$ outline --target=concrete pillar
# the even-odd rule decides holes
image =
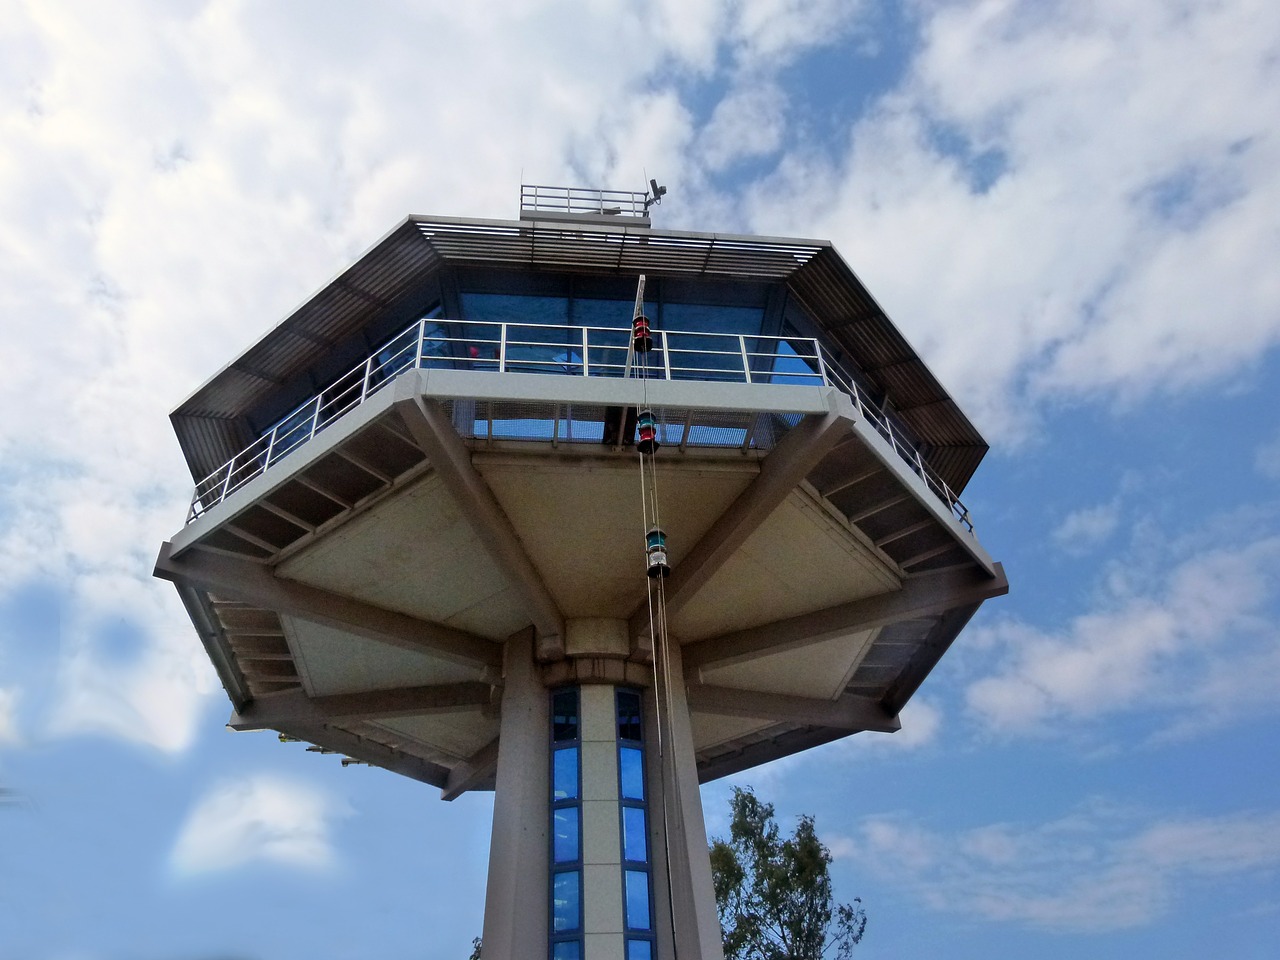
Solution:
[[[549,850],[548,696],[535,666],[533,630],[509,638],[505,650],[499,750],[483,932],[483,949],[486,960],[546,960],[548,938]]]
[[[662,925],[673,930],[676,960],[723,960],[723,949],[714,893],[705,825],[701,803],[694,748],[679,645],[673,642],[669,658],[669,685],[662,703],[651,697],[667,722],[660,761],[662,772],[662,792],[652,793],[662,803],[652,802],[654,819],[661,820],[666,832],[664,850],[670,885],[670,911],[661,916]],[[659,948],[665,947],[666,936],[659,936]],[[663,958],[671,956],[668,946]]]

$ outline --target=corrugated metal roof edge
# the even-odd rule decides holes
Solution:
[[[990,448],[985,439],[961,409],[926,363],[909,343],[884,309],[833,245],[828,244],[828,248],[808,263],[800,266],[795,274],[800,275],[813,263],[821,259],[833,259],[835,269],[843,274],[852,287],[874,307],[876,321],[883,322],[892,335],[907,343],[914,366],[913,374],[924,379],[926,388],[937,392],[938,398],[932,403],[942,403],[953,412],[958,423],[972,439],[971,443],[962,445],[982,450],[979,461]],[[958,494],[978,467],[976,461],[973,468],[961,483],[953,484]],[[899,410],[903,416],[907,416],[912,408],[908,407]],[[947,446],[962,446],[950,442]]]
[[[319,286],[283,319],[272,326],[265,333],[249,344],[179,403],[170,413],[170,419],[185,415],[187,407],[222,376],[258,346],[288,325],[291,320],[303,312],[320,296],[339,283],[380,249],[402,232],[428,242],[417,229],[418,218],[407,216],[365,250],[356,259],[330,278],[327,282]]]

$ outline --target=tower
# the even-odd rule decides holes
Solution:
[[[484,928],[486,960],[719,958],[720,948],[698,784],[861,731],[895,731],[899,712],[984,599],[1007,592],[1007,580],[979,543],[959,495],[987,449],[982,439],[828,242],[655,230],[648,219],[653,193],[524,187],[519,221],[410,217],[179,406],[170,418],[197,485],[186,525],[161,547],[155,574],[173,582],[233,704],[231,728],[269,730],[439,787],[447,800],[470,790],[496,790]]]

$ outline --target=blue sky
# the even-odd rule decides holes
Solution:
[[[1272,957],[1280,932],[1280,272],[1280,6],[1259,0],[1066,2],[813,0],[475,3],[0,2],[0,319],[6,364],[0,390],[0,780],[14,797],[0,806],[0,956],[41,960],[243,960],[370,956],[430,960],[465,956],[481,922],[490,799],[476,794],[445,805],[427,787],[223,727],[228,706],[170,587],[148,577],[157,545],[181,525],[189,490],[167,410],[408,213],[513,217],[524,180],[639,189],[653,175],[671,188],[655,219],[665,227],[831,238],[994,446],[966,495],[984,544],[1010,571],[1011,595],[987,604],[904,713],[900,734],[859,736],[742,776],[787,819],[810,812],[835,854],[839,896],[862,896],[871,919],[860,957]],[[728,782],[703,790],[711,830],[724,830]]]

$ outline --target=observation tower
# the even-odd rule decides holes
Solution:
[[[173,582],[233,704],[232,729],[263,730],[433,785],[448,801],[470,790],[496,790],[483,934],[485,960],[718,960],[722,956],[698,784],[862,731],[896,731],[900,711],[984,600],[1007,592],[1005,574],[980,545],[959,495],[988,447],[829,242],[653,229],[649,213],[663,190],[648,193],[524,187],[518,221],[411,216],[187,399],[170,416],[197,486],[185,524],[161,549],[155,575]]]

